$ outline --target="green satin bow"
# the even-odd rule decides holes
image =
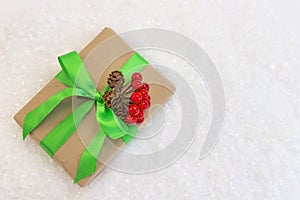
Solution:
[[[97,159],[102,147],[104,141],[107,136],[113,139],[118,139],[120,138],[127,144],[137,132],[137,128],[133,125],[127,125],[115,115],[112,109],[106,107],[102,99],[102,96],[106,90],[110,90],[108,86],[100,92],[97,91],[79,55],[75,52],[71,52],[58,58],[61,66],[62,70],[56,77],[60,82],[68,87],[52,96],[36,108],[27,114],[24,120],[23,131],[23,139],[42,123],[42,122],[66,97],[75,96],[85,97],[86,101],[85,101],[75,109],[52,130],[43,139],[40,143],[41,147],[52,157],[57,151],[69,139],[95,103],[96,105],[96,117],[100,127],[98,132],[87,146],[83,152],[79,162],[75,180],[74,181],[75,183],[88,176],[93,174],[96,170]],[[135,72],[140,71],[149,63],[138,54],[134,53],[127,61],[120,70],[123,74],[125,79],[125,83],[129,82],[131,75]]]

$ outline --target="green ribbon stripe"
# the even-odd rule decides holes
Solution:
[[[75,180],[74,183],[76,183],[84,178],[93,174],[96,170],[97,159],[101,151],[106,136],[112,139],[118,139],[120,138],[127,144],[137,132],[136,126],[132,125],[127,125],[115,115],[112,109],[106,107],[102,99],[102,95],[110,88],[107,86],[100,92],[97,91],[80,57],[77,52],[71,52],[58,58],[62,70],[56,77],[60,82],[68,87],[55,94],[25,116],[23,128],[23,139],[41,124],[48,115],[67,97],[76,96],[85,97],[86,100],[76,108],[43,138],[40,145],[51,157],[59,150],[72,135],[83,120],[94,104],[96,104],[96,111],[95,115],[100,127],[99,130],[83,152],[79,162]],[[141,71],[149,63],[137,53],[134,53],[121,68],[120,70],[123,74],[125,79],[125,83],[129,82],[132,74]]]

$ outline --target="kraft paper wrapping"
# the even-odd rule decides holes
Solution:
[[[94,83],[97,87],[98,91],[102,90],[106,84],[108,75],[112,70],[119,69],[129,58],[134,52],[121,38],[117,36],[115,32],[108,28],[106,28],[79,53]],[[56,153],[52,158],[61,165],[68,174],[74,179],[76,175],[77,166],[82,153],[88,143],[97,132],[99,126],[95,117],[95,107],[88,114],[78,128],[71,137]],[[144,81],[150,83],[150,89],[149,93],[151,97],[151,105],[157,104],[162,105],[173,95],[175,88],[173,84],[151,66],[147,65],[142,72]],[[42,124],[35,129],[30,135],[32,139],[39,143],[53,128],[71,112],[78,99],[75,99],[67,98],[44,120]],[[15,120],[22,128],[26,114],[35,108],[50,97],[66,87],[54,78],[27,103],[14,117]],[[99,158],[103,162],[97,161],[97,169],[94,174],[79,181],[77,185],[85,186],[104,169],[106,163],[113,159],[117,154],[126,144],[121,139],[115,140],[106,139]],[[152,109],[151,116],[154,113]]]

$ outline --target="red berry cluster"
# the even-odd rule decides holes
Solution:
[[[134,73],[131,78],[131,86],[134,90],[130,98],[130,104],[128,108],[129,115],[126,118],[126,123],[129,124],[142,123],[144,120],[144,112],[149,108],[151,103],[150,102],[151,99],[148,93],[149,89],[149,85],[146,83],[142,83],[142,75],[139,73]]]

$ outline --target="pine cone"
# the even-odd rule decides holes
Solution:
[[[106,91],[104,95],[102,97],[107,107],[112,109],[117,116],[123,121],[126,123],[126,118],[128,114],[128,110],[129,98],[124,95],[128,96],[128,92],[133,92],[129,91],[131,84],[129,83],[125,86],[123,86],[125,81],[123,75],[121,71],[115,70],[110,73],[107,82],[111,90],[110,92]]]
[[[112,103],[112,91],[105,91],[105,93],[102,97],[103,100],[108,108],[110,108]]]
[[[115,114],[123,121],[125,122],[126,120],[126,116],[127,118],[128,113],[127,109],[124,109],[124,107],[119,107],[118,109],[114,110]]]
[[[121,71],[115,70],[116,71],[112,71],[109,75],[108,80],[107,78],[107,82],[110,88],[114,88],[117,85],[122,86],[124,84],[124,80],[123,75]]]
[[[122,96],[114,96],[113,94],[113,97],[111,107],[115,113],[119,118],[125,122],[126,118],[126,117],[128,114],[128,110],[126,106],[124,106],[125,102],[124,104]]]

